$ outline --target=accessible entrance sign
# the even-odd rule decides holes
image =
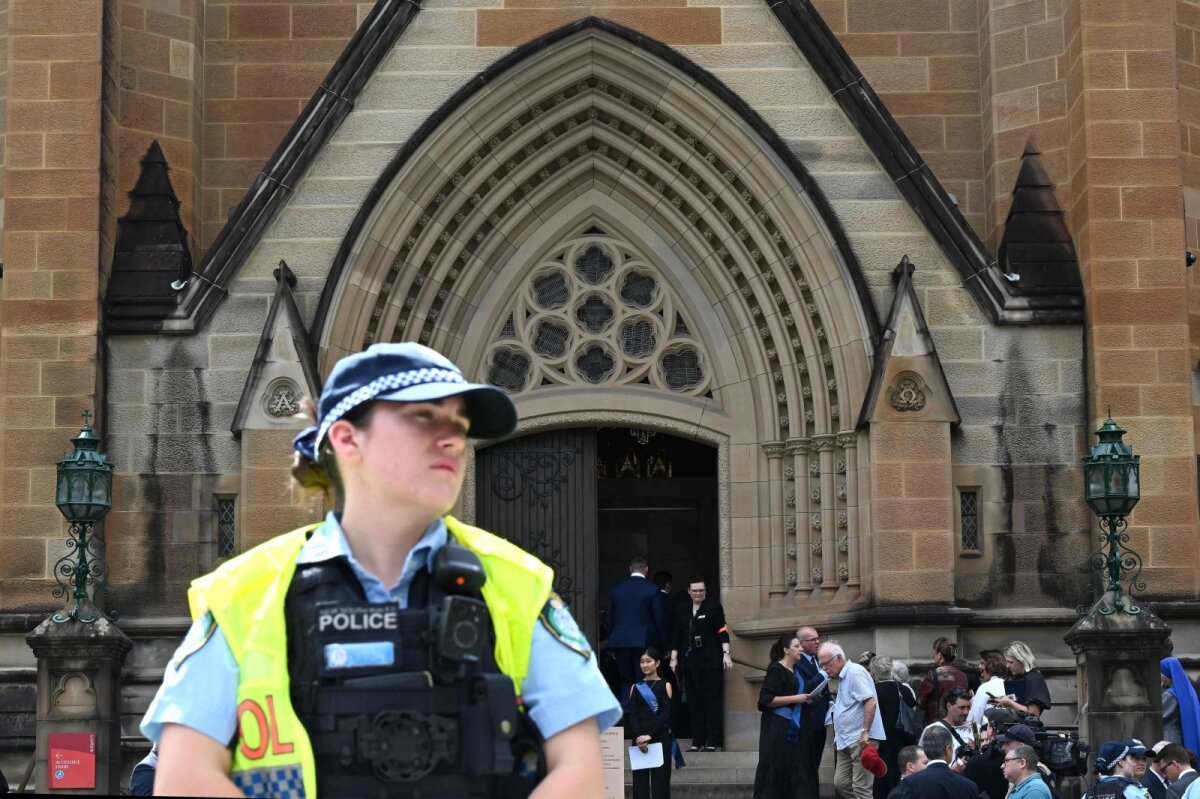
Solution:
[[[49,733],[48,738],[48,756],[49,788],[54,789],[88,789],[96,787],[96,733]]]

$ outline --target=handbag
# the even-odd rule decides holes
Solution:
[[[916,740],[918,733],[918,728],[915,707],[908,704],[905,698],[905,686],[897,681],[898,703],[898,709],[894,726],[894,730],[912,740]],[[913,700],[915,705],[915,696]]]

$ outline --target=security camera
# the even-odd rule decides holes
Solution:
[[[1186,250],[1186,266],[1191,267],[1196,261],[1197,256],[1194,251],[1190,250]]]

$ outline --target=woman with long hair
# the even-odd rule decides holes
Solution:
[[[630,689],[629,704],[629,719],[632,741],[644,754],[652,744],[662,745],[663,765],[650,769],[640,769],[633,772],[633,799],[667,799],[670,795],[673,739],[669,725],[673,693],[672,686],[660,677],[661,656],[657,649],[649,647],[640,656],[638,664],[644,678]]]
[[[957,644],[946,637],[940,637],[933,643],[933,667],[926,675],[918,688],[918,701],[924,713],[923,725],[927,725],[936,721],[942,717],[942,699],[953,687],[968,689],[968,680],[966,674],[953,664],[958,655]]]
[[[782,636],[773,645],[769,654],[771,660],[760,691],[758,706],[761,713],[758,768],[756,772],[753,795],[758,799],[793,799],[798,795],[799,766],[800,716],[802,705],[809,701],[809,695],[799,692],[802,681],[796,667],[802,652],[799,638],[790,633]]]

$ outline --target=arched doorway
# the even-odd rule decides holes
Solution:
[[[594,647],[599,642],[602,611],[609,587],[627,575],[629,559],[638,554],[648,558],[652,572],[670,571],[677,589],[694,573],[708,577],[716,595],[719,590],[718,565],[717,451],[710,446],[661,432],[629,427],[586,427],[539,432],[480,450],[476,470],[476,522],[532,552],[555,569],[555,589],[568,605]]]
[[[847,608],[870,594],[869,527],[860,473],[870,462],[855,426],[870,371],[874,313],[860,270],[831,210],[785,145],[743,102],[675,53],[633,46],[621,32],[596,24],[561,35],[549,47],[517,54],[446,106],[426,136],[400,151],[341,250],[345,258],[323,295],[319,350],[322,364],[378,341],[418,340],[445,352],[472,377],[510,391],[521,415],[521,435],[625,424],[704,441],[718,451],[719,575],[714,575],[731,619],[792,624],[797,608]],[[466,488],[464,515],[496,527],[480,506],[489,477]],[[594,636],[597,608],[579,609],[581,625]],[[595,586],[563,586],[598,598],[600,575]],[[556,524],[546,524],[546,547],[554,551]]]

